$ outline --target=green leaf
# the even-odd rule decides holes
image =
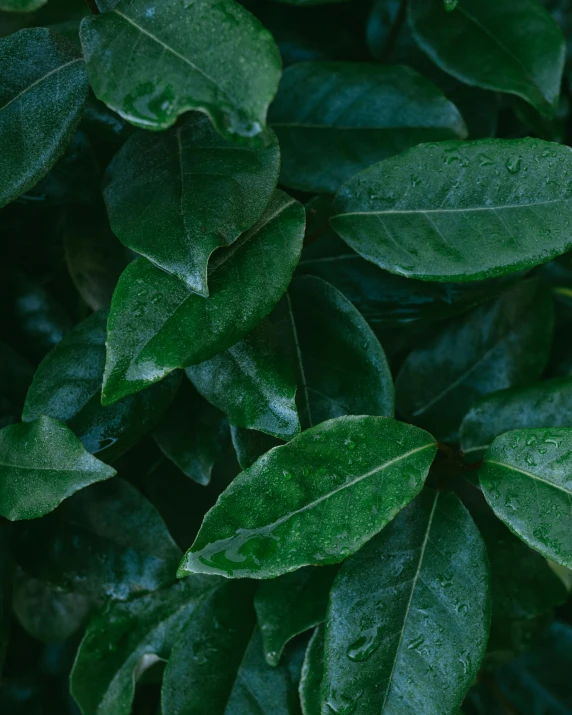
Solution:
[[[36,10],[46,4],[47,0],[0,0],[0,11],[13,12],[31,12]]]
[[[173,462],[183,473],[194,481],[204,486],[209,484],[213,467],[229,438],[228,424],[223,414],[205,400],[187,383],[182,386],[175,401],[163,418],[154,432],[155,441],[165,456]]]
[[[459,0],[444,0],[444,4],[445,10],[449,12],[453,10],[458,6]]]
[[[105,360],[106,323],[107,311],[102,311],[92,315],[73,329],[44,359],[37,370],[27,395],[22,417],[25,422],[31,422],[43,414],[54,418],[66,424],[81,440],[88,451],[110,461],[139,441],[141,437],[155,426],[173,399],[180,383],[180,374],[172,374],[160,383],[107,407],[101,405],[101,389]]]
[[[325,619],[326,610],[330,588],[337,572],[335,567],[306,567],[279,577],[262,582],[257,589],[254,602],[266,661],[270,666],[276,666],[280,661],[285,645],[297,635],[306,631],[320,623]]]
[[[80,35],[91,84],[97,97],[133,124],[156,131],[171,126],[182,112],[197,109],[206,113],[220,133],[230,137],[255,138],[264,130],[267,108],[277,89],[281,66],[278,50],[269,32],[248,12],[233,0],[197,0],[191,3],[180,0],[122,0],[112,9],[100,15],[85,18],[81,24]]]
[[[84,715],[125,715],[131,711],[137,681],[146,669],[156,662],[167,659],[179,633],[202,600],[214,589],[220,585],[218,579],[195,576],[184,580],[169,588],[138,597],[126,602],[110,602],[103,611],[92,620],[80,645],[70,678],[72,694]]]
[[[544,428],[516,430],[497,437],[486,452],[484,464],[479,473],[479,480],[487,501],[497,516],[518,536],[532,548],[561,565],[572,568],[572,531],[570,527],[570,501],[572,494],[571,464],[572,458],[572,428]]]
[[[194,385],[205,398],[227,414],[231,423],[252,430],[257,430],[287,440],[296,435],[301,430],[295,401],[296,379],[290,364],[280,350],[279,339],[271,320],[265,320],[242,340],[209,360],[187,368],[185,372]]]
[[[476,526],[456,495],[426,490],[383,531],[343,565],[332,588],[326,626],[324,657],[323,704],[334,712],[361,715],[404,712],[453,713],[461,704],[465,694],[478,671],[487,643],[489,623],[489,578],[486,551]]]
[[[302,715],[321,715],[321,690],[324,664],[323,659],[325,628],[323,624],[316,628],[309,642],[302,668],[299,690],[300,700],[302,711]]]
[[[135,133],[115,157],[107,171],[104,193],[112,229],[124,244],[183,282],[192,291],[208,297],[207,265],[212,252],[218,247],[230,245],[259,219],[275,190],[278,177],[280,154],[276,138],[269,132],[266,147],[256,148],[239,147],[220,137],[205,116],[195,113],[186,117],[177,126],[157,136],[146,132]]]
[[[389,522],[421,489],[436,450],[433,438],[422,430],[384,417],[350,416],[327,421],[304,432],[285,445],[271,450],[232,482],[206,516],[195,542],[186,554],[179,568],[179,577],[192,572],[217,573],[233,577],[271,578],[304,566],[337,563],[358,549]],[[349,511],[346,504],[351,497],[353,506]]]
[[[210,297],[206,299],[189,291],[182,283],[142,258],[129,265],[122,275],[114,295],[108,323],[107,357],[102,400],[104,404],[110,404],[161,379],[177,367],[184,367],[201,362],[228,348],[246,335],[272,310],[286,289],[300,255],[304,228],[304,212],[301,204],[277,191],[259,222],[229,247],[221,250],[211,262],[209,275]]]
[[[521,386],[539,378],[548,360],[553,328],[553,305],[549,292],[535,280],[531,279],[517,284],[494,301],[476,308],[468,314],[455,319],[423,345],[410,353],[403,364],[396,381],[396,401],[398,414],[404,418],[432,431],[441,441],[456,442],[461,421],[480,396],[505,388]]]
[[[463,420],[460,430],[461,449],[471,462],[479,461],[495,438],[508,431],[525,428],[552,427],[572,427],[572,378],[556,378],[524,387],[504,390],[483,397],[472,407]]]
[[[9,520],[32,519],[44,516],[77,491],[91,484],[114,476],[116,471],[89,454],[80,442],[69,429],[50,417],[40,416],[37,420],[28,424],[9,425],[0,430],[0,514]]]
[[[519,95],[548,117],[553,114],[557,103],[565,57],[564,38],[555,21],[538,0],[521,0],[516,7],[511,0],[499,0],[493,3],[482,0],[462,0],[454,12],[446,12],[441,0],[412,0],[408,6],[409,23],[415,38],[421,47],[440,68],[465,83],[483,88]],[[529,42],[532,34],[536,42]]]
[[[284,444],[284,441],[277,439],[259,431],[240,428],[231,426],[231,435],[232,441],[240,467],[244,470],[253,465],[256,460],[266,452],[275,447]]]
[[[174,582],[176,568],[181,552],[173,541],[161,517],[150,502],[134,487],[123,479],[117,478],[112,481],[96,485],[75,495],[50,517],[24,526],[15,533],[12,542],[13,555],[23,569],[37,578],[63,590],[82,593],[95,598],[109,597],[123,600],[133,595],[155,590]]]
[[[281,184],[304,191],[333,193],[354,174],[368,166],[424,141],[436,141],[466,137],[466,127],[457,109],[436,86],[408,67],[370,63],[340,62],[304,62],[285,69],[278,94],[270,109],[269,120],[279,139],[282,153]]]
[[[17,198],[45,176],[63,152],[75,132],[87,95],[88,85],[84,64],[76,49],[64,39],[44,28],[23,30],[0,40],[0,65],[2,76],[0,97],[0,207]]]
[[[545,262],[572,247],[568,226],[572,218],[572,152],[571,148],[535,139],[487,139],[464,142],[445,142],[420,145],[362,171],[347,182],[339,191],[333,206],[331,226],[361,256],[394,273],[425,280],[446,281],[465,281],[502,275]]]

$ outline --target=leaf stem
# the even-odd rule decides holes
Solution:
[[[86,0],[86,3],[93,15],[94,14],[100,14],[100,11],[97,5],[96,0]]]
[[[406,18],[407,8],[407,0],[401,0],[388,37],[387,39],[380,58],[382,62],[388,62],[392,53],[393,53],[398,37]]]

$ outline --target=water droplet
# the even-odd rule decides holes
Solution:
[[[511,158],[506,161],[505,165],[510,174],[516,174],[520,171],[521,165],[521,157],[515,158],[517,159]]]
[[[370,658],[373,653],[377,650],[381,642],[379,626],[375,626],[363,631],[359,638],[349,646],[346,653],[348,658],[355,662],[363,662]]]
[[[293,478],[293,474],[287,470],[283,470],[283,474],[284,478],[286,481],[289,481]]]
[[[356,448],[356,444],[350,439],[346,439],[344,443],[347,449],[352,450],[353,450]]]

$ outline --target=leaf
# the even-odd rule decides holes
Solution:
[[[424,141],[436,141],[466,137],[466,127],[460,114],[435,85],[408,67],[361,62],[304,62],[289,67],[283,74],[278,94],[270,109],[269,120],[279,139],[282,153],[281,184],[304,191],[332,193],[361,169]]]
[[[321,690],[323,671],[323,657],[325,626],[322,623],[315,630],[308,645],[302,669],[299,692],[302,711],[302,715],[321,715]]]
[[[82,593],[95,598],[107,597],[124,600],[131,596],[167,586],[175,580],[176,565],[180,557],[180,551],[173,541],[161,517],[150,502],[134,487],[123,479],[118,478],[78,493],[49,518],[30,524],[16,532],[12,544],[15,559],[24,570],[37,578],[65,591]]]
[[[304,214],[302,206],[281,192],[276,192],[264,214],[257,224],[227,249],[222,249],[211,263],[209,276],[210,294],[208,300],[187,290],[183,284],[142,258],[130,264],[121,276],[113,298],[108,324],[107,357],[102,400],[104,404],[110,404],[161,379],[177,367],[184,367],[201,362],[228,348],[246,335],[270,312],[286,289],[300,255],[304,226]],[[266,268],[260,273],[261,264]]]
[[[126,251],[110,230],[104,208],[99,206],[93,209],[69,207],[66,212],[66,221],[64,231],[64,241],[65,259],[69,273],[78,292],[89,307],[95,311],[110,307],[113,292],[122,271],[127,265]]]
[[[536,139],[511,139],[499,139],[423,144],[362,171],[347,182],[336,195],[330,222],[335,231],[361,256],[387,270],[404,276],[435,281],[464,281],[495,277],[543,263],[572,247],[567,226],[572,217],[572,149]]]
[[[254,614],[250,603],[251,583],[226,582],[220,589],[214,590],[201,603],[187,622],[174,646],[165,671],[162,693],[162,705],[164,713],[184,713],[188,715],[203,715],[206,702],[211,715],[225,715],[229,713],[273,713],[277,715],[297,715],[299,708],[297,701],[297,688],[287,665],[272,669],[263,661],[259,630],[254,629]]]
[[[562,33],[553,19],[538,0],[522,0],[517,7],[509,0],[490,3],[485,0],[464,0],[457,7],[455,12],[446,12],[440,0],[412,0],[408,7],[409,24],[419,45],[440,68],[465,83],[486,89],[517,94],[547,116],[553,115],[557,103],[564,62],[565,47]],[[531,33],[536,37],[536,43],[529,43]]]
[[[179,577],[192,572],[217,573],[232,577],[271,578],[304,566],[337,563],[358,549],[393,518],[421,489],[435,453],[435,441],[424,431],[388,418],[367,416],[353,417],[348,416],[328,421],[305,431],[285,445],[273,449],[234,479],[205,517],[198,535],[179,567]],[[351,497],[352,509],[348,511],[347,504]]]
[[[232,441],[240,467],[244,470],[253,465],[256,460],[266,452],[275,447],[284,444],[284,441],[270,436],[260,431],[244,429],[231,426],[231,435]]]
[[[63,152],[74,133],[87,96],[88,85],[84,64],[76,49],[65,40],[45,28],[33,28],[20,31],[0,40],[0,65],[3,77],[0,99],[0,207],[17,198],[45,176]]]
[[[332,588],[327,618],[324,656],[323,703],[333,711],[368,715],[372,713],[418,712],[453,713],[460,705],[479,668],[487,644],[489,621],[489,582],[487,556],[481,537],[469,514],[455,494],[426,490],[383,531],[343,565]]]
[[[550,294],[533,278],[517,284],[494,301],[476,308],[467,315],[454,319],[423,346],[412,351],[403,364],[396,380],[396,394],[397,412],[404,418],[432,431],[441,441],[456,442],[461,421],[480,396],[505,388],[521,386],[539,378],[548,360],[553,328],[553,308]]]
[[[43,414],[54,418],[68,425],[89,452],[110,461],[139,441],[142,436],[157,424],[173,399],[180,384],[180,374],[172,374],[160,383],[107,407],[101,405],[101,389],[105,360],[106,323],[107,311],[102,311],[92,315],[73,329],[44,359],[37,370],[27,395],[22,417],[25,422],[31,422]]]
[[[114,158],[106,173],[104,194],[112,230],[124,244],[180,280],[192,291],[208,297],[207,265],[212,252],[218,247],[230,245],[259,219],[275,190],[279,171],[280,153],[277,141],[272,133],[267,133],[267,145],[260,148],[237,147],[217,134],[206,117],[196,113],[185,117],[177,126],[158,135],[142,132],[134,133]]]
[[[267,108],[277,89],[281,66],[278,50],[271,36],[253,16],[233,0],[196,0],[190,3],[179,0],[122,0],[112,9],[100,15],[85,18],[81,24],[80,35],[91,84],[97,97],[130,122],[144,128],[156,130],[165,129],[174,124],[178,115],[192,108],[206,113],[221,134],[246,139],[257,137],[264,129]]]
[[[254,603],[266,661],[270,666],[276,666],[280,661],[285,645],[293,638],[324,621],[330,588],[337,572],[335,567],[314,567],[310,566],[261,583],[256,591]]]
[[[466,415],[461,425],[460,434],[461,449],[471,462],[475,462],[482,458],[486,450],[497,436],[514,429],[545,427],[572,427],[572,378],[556,378],[524,387],[499,391],[481,398]]]
[[[47,0],[0,0],[0,11],[13,12],[31,12],[36,10],[47,2]]]
[[[223,414],[205,400],[189,385],[183,385],[175,401],[154,431],[155,441],[165,456],[173,462],[183,473],[194,481],[204,486],[209,484],[213,467],[229,438],[228,424]]]
[[[457,6],[459,2],[459,0],[444,0],[444,4],[445,10],[449,12],[454,10]]]
[[[17,424],[9,425],[0,430],[0,514],[9,520],[34,519],[42,516],[53,510],[65,499],[84,487],[115,475],[116,471],[90,455],[69,429],[50,417],[42,416],[28,424]]]
[[[570,500],[572,493],[570,465],[572,451],[572,429],[560,427],[516,430],[497,437],[486,452],[484,464],[479,473],[479,480],[487,501],[497,516],[518,536],[532,548],[563,566],[572,568],[572,532],[570,528]]]
[[[279,341],[271,320],[266,320],[260,324],[241,341],[210,359],[188,368],[185,372],[193,384],[206,399],[227,414],[232,424],[253,430],[257,430],[286,440],[296,435],[301,430],[295,401],[296,379],[288,361],[279,349]]]
[[[163,590],[158,591],[123,602],[109,602],[103,612],[92,620],[80,645],[70,678],[72,694],[84,715],[123,715],[130,712],[134,696],[136,682],[144,670],[157,660],[166,660],[179,633],[202,599],[219,585],[218,578],[194,576]]]

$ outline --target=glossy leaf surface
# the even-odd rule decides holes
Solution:
[[[186,117],[176,127],[156,135],[145,132],[135,133],[115,157],[107,172],[104,193],[112,229],[126,246],[145,256],[155,264],[180,280],[191,290],[207,297],[207,264],[212,253],[216,248],[229,245],[258,220],[272,196],[277,182],[280,158],[276,138],[270,133],[267,137],[267,145],[259,148],[239,147],[220,137],[205,116],[195,113]]]
[[[270,665],[275,666],[279,663],[285,645],[295,636],[324,621],[330,588],[337,572],[334,567],[306,567],[274,579],[262,582],[257,589],[254,602],[266,660]]]
[[[277,96],[271,107],[269,120],[279,139],[282,151],[281,184],[304,191],[333,193],[357,171],[422,142],[465,138],[466,130],[463,120],[455,106],[449,102],[437,87],[408,67],[371,63],[327,62],[306,62],[285,69]]]
[[[492,4],[486,0],[464,0],[458,4],[455,12],[446,12],[441,0],[413,0],[409,5],[409,22],[415,38],[421,47],[440,68],[466,83],[487,89],[515,94],[523,98],[548,117],[553,114],[557,103],[564,61],[564,39],[558,26],[539,1],[523,0],[516,5],[509,0],[500,0]],[[530,44],[531,33],[537,39]]]
[[[65,591],[76,591],[96,598],[107,597],[122,599],[166,586],[174,581],[177,562],[180,558],[180,552],[170,535],[160,515],[149,501],[134,487],[124,480],[118,478],[78,493],[47,519],[32,523],[16,533],[12,545],[15,557],[27,572]]]
[[[213,358],[186,369],[186,374],[203,396],[227,414],[232,424],[266,433],[286,440],[296,435],[301,429],[295,401],[296,379],[290,364],[282,353],[272,322],[267,320],[259,325],[245,338]]]
[[[116,474],[115,470],[90,455],[70,430],[58,421],[46,416],[42,416],[28,424],[15,424],[4,427],[0,432],[0,514],[9,520],[35,519],[48,513],[77,491],[93,483],[110,478]]]
[[[172,374],[160,383],[107,407],[101,405],[101,387],[105,362],[105,348],[107,311],[102,311],[94,314],[78,325],[47,355],[38,368],[27,396],[22,418],[25,422],[29,422],[44,414],[64,422],[81,440],[89,452],[107,460],[113,459],[137,442],[144,434],[155,426],[173,399],[180,383],[180,374]]]
[[[497,437],[486,453],[484,465],[479,473],[479,480],[485,496],[496,515],[518,536],[530,546],[548,558],[567,567],[572,568],[572,532],[570,528],[570,504],[572,485],[570,464],[572,452],[572,428],[545,428],[516,430]]]
[[[484,304],[466,315],[455,319],[422,346],[412,351],[401,368],[396,383],[397,412],[404,418],[432,431],[440,440],[455,442],[461,421],[476,400],[484,394],[509,387],[524,385],[539,378],[547,362],[553,330],[553,309],[550,295],[534,279],[520,283],[492,302]]]
[[[482,458],[486,450],[496,437],[504,433],[515,429],[545,427],[572,427],[572,378],[556,378],[525,387],[499,391],[481,398],[467,414],[463,420],[460,431],[461,450],[470,461],[477,461]]]
[[[229,441],[229,427],[224,415],[200,396],[190,385],[184,384],[181,388],[174,403],[167,412],[154,432],[154,438],[162,452],[187,476],[199,484],[206,485],[210,482],[212,469],[223,448]]]
[[[302,668],[299,690],[300,700],[302,715],[321,715],[321,690],[323,670],[323,656],[325,628],[323,623],[315,629],[307,648]]]
[[[86,99],[88,86],[84,64],[76,49],[50,30],[42,28],[26,29],[0,40],[0,65],[2,77],[0,96],[0,206],[7,204],[29,189],[51,169],[72,137]]]
[[[80,646],[71,676],[71,693],[85,715],[123,715],[130,712],[135,691],[135,683],[145,669],[155,662],[167,659],[178,635],[197,606],[218,584],[218,579],[194,576],[167,588],[123,602],[111,602],[89,625]],[[109,648],[110,643],[114,644],[114,648]]]
[[[110,404],[161,379],[177,367],[186,367],[206,360],[240,340],[271,311],[286,289],[300,254],[304,228],[304,214],[302,206],[281,192],[276,192],[260,221],[231,246],[220,251],[211,263],[209,281],[211,296],[207,299],[188,291],[182,283],[141,258],[129,265],[121,277],[113,298],[108,324],[107,359],[102,397],[104,404]],[[262,262],[266,270],[261,274],[259,269]]]
[[[453,493],[444,494],[426,490],[382,532],[343,565],[332,588],[328,612],[324,653],[323,710],[353,712],[357,715],[404,712],[456,712],[477,672],[487,644],[490,613],[488,564],[484,544],[468,512]]]
[[[257,137],[264,128],[267,108],[277,89],[281,66],[278,50],[271,36],[253,16],[233,0],[200,0],[190,3],[179,0],[164,0],[158,4],[151,0],[122,0],[106,13],[83,19],[80,34],[91,84],[97,97],[133,124],[149,129],[160,130],[172,125],[180,113],[194,108],[205,112],[222,135],[246,138]]]
[[[232,577],[270,578],[304,566],[337,563],[352,553],[388,523],[421,489],[435,453],[435,441],[426,432],[388,418],[367,417],[343,417],[325,422],[304,432],[285,445],[270,451],[234,480],[207,514],[195,542],[181,563],[179,576],[191,572],[218,573]],[[352,498],[353,508],[347,509],[347,498]]]
[[[447,142],[424,144],[368,168],[351,178],[338,192],[332,211],[331,226],[350,246],[366,259],[391,272],[423,280],[464,281],[499,276],[542,263],[569,249],[572,244],[567,226],[572,216],[572,152],[571,148],[535,139],[510,140],[488,139],[464,142]]]

